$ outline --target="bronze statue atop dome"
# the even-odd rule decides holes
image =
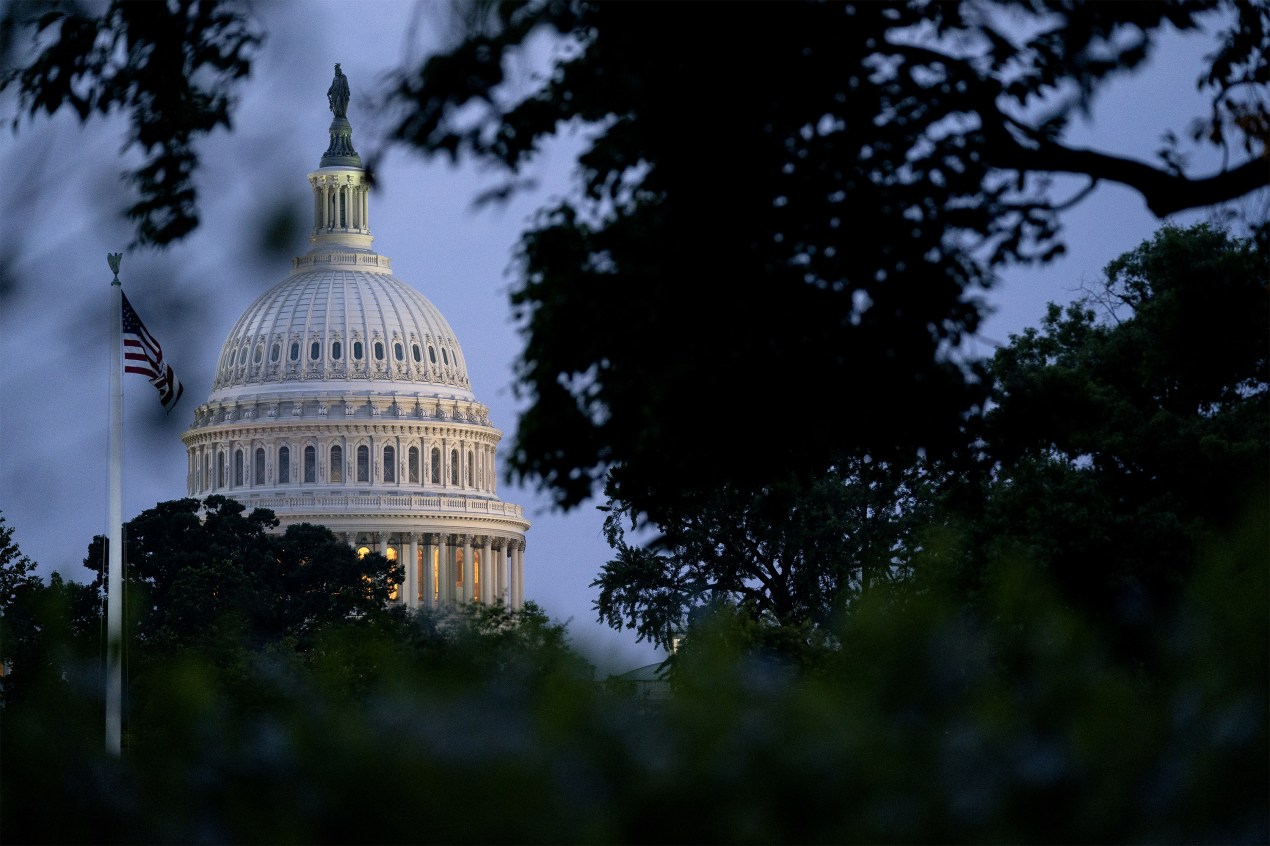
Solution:
[[[350,90],[347,78],[342,72],[340,64],[336,63],[334,67],[334,79],[328,91],[329,106],[336,118],[347,118],[347,108],[350,97]]]

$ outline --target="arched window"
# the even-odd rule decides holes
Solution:
[[[342,353],[342,346],[340,341],[337,340],[332,343],[331,350],[331,356],[332,360],[340,360]]]
[[[265,465],[265,451],[262,447],[258,447],[255,452],[253,483],[259,485],[265,483],[266,468]]]
[[[441,480],[441,460],[440,453],[438,448],[433,448],[431,452],[430,465],[430,478],[432,484],[440,484]]]
[[[227,473],[225,452],[217,452],[217,487],[222,488],[227,487]]]
[[[395,449],[391,446],[385,446],[383,453],[383,480],[386,482],[395,482]]]
[[[253,358],[253,363],[257,365],[261,364],[263,360],[263,354],[264,348],[262,344],[256,346]]]
[[[304,452],[304,482],[308,483],[312,483],[316,482],[316,451],[314,446],[310,445],[305,447]]]
[[[444,348],[442,348],[442,356],[444,364],[449,365],[450,361],[447,350]]]
[[[272,346],[271,350],[270,359],[271,363],[278,363],[280,360],[281,352],[281,348],[280,344],[275,342]]]
[[[236,449],[234,455],[234,486],[240,486],[244,485],[244,457],[242,449]]]
[[[204,490],[210,489],[213,485],[212,466],[212,459],[210,453],[205,455],[204,466],[203,481],[205,486]]]
[[[416,363],[420,363],[422,359],[421,350],[418,344],[414,343],[412,346],[412,351],[413,359]]]
[[[419,451],[417,447],[411,446],[408,451],[408,482],[414,484],[419,484]]]
[[[395,359],[399,362],[404,360],[404,348],[400,342],[394,342],[394,353]]]
[[[314,340],[311,344],[310,353],[310,359],[315,361],[320,358],[321,346],[319,341]]]
[[[357,472],[356,479],[357,482],[370,482],[369,457],[369,448],[365,445],[359,445],[356,451]]]
[[[361,341],[354,341],[352,349],[353,349],[353,359],[359,361],[363,358],[363,345]]]
[[[329,481],[333,483],[343,482],[343,465],[342,448],[338,445],[334,445],[330,448],[329,457]]]
[[[376,341],[374,345],[374,355],[376,360],[384,360],[384,348],[382,342]]]
[[[450,484],[455,485],[461,484],[459,454],[457,450],[452,450],[451,457],[450,480]]]
[[[428,355],[431,363],[435,365],[437,362],[437,358],[435,348],[429,345],[428,350]]]
[[[300,354],[300,345],[298,341],[293,341],[290,346],[289,355],[290,361],[294,362],[299,360]]]
[[[290,456],[288,446],[283,446],[279,448],[278,457],[278,467],[277,484],[285,484],[289,483],[290,470],[289,463]]]
[[[469,485],[471,484],[474,478],[473,469],[473,454],[469,452],[467,455],[467,459],[466,478]]]

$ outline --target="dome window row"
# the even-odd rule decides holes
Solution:
[[[265,346],[264,341],[256,341],[254,349],[250,340],[241,346],[236,359],[232,351],[227,354],[221,368],[220,377],[223,384],[264,374],[260,372],[264,362]],[[424,365],[423,344],[412,337],[409,343],[409,357],[415,367],[425,375],[442,376],[433,369],[439,365],[447,369],[459,365],[458,351],[451,351],[445,344],[428,340],[426,344],[428,365]],[[343,366],[344,344],[336,332],[325,348],[330,365]],[[310,339],[308,352],[309,370],[323,363],[324,344],[321,336],[315,334]],[[399,371],[409,368],[406,343],[394,334],[391,350]],[[280,367],[282,344],[281,340],[274,340],[269,351],[270,375],[281,376]],[[294,374],[298,369],[301,350],[301,340],[291,339],[288,351],[288,374]],[[386,359],[386,347],[383,340],[376,336],[371,346],[374,361],[378,363],[381,370]],[[359,365],[365,361],[365,347],[360,337],[352,341],[352,361]],[[246,367],[250,356],[252,366],[250,370]]]
[[[343,484],[347,481],[366,485],[372,482],[371,446],[359,443],[353,450],[354,460],[346,465],[344,445],[332,444],[323,449],[325,462],[319,462],[319,446],[309,442],[300,449],[298,466],[293,466],[293,452],[290,444],[278,445],[276,452],[277,475],[267,458],[272,450],[263,446],[205,450],[200,461],[191,449],[191,479],[193,491],[204,492],[220,489],[299,484]],[[435,446],[428,449],[426,466],[421,464],[422,451],[414,444],[405,450],[406,460],[398,467],[398,452],[394,445],[383,445],[374,468],[374,480],[389,484],[404,482],[408,484],[468,488],[488,491],[493,480],[492,455],[484,454],[478,463],[476,450],[450,448],[448,467],[442,462],[442,448]],[[252,462],[248,466],[249,449]]]

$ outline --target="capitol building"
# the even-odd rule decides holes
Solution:
[[[502,501],[497,492],[496,449],[502,435],[474,395],[461,345],[445,317],[427,298],[393,274],[390,259],[372,250],[370,188],[347,121],[348,84],[338,65],[329,96],[333,118],[328,149],[308,179],[313,195],[313,225],[308,253],[293,259],[289,275],[254,301],[237,321],[221,349],[210,394],[182,438],[188,452],[187,485],[190,496],[227,495],[250,508],[270,508],[284,526],[300,523],[323,524],[360,551],[375,551],[404,564],[403,581],[395,600],[408,606],[429,608],[465,602],[498,603],[514,610],[522,607],[524,535],[529,526],[522,507]]]

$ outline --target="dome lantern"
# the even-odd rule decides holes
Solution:
[[[351,126],[346,114],[350,93],[348,81],[337,62],[334,78],[328,92],[328,104],[334,116],[329,128],[330,144],[320,161],[319,170],[310,173],[308,178],[314,194],[314,224],[310,240],[315,249],[348,249],[369,251],[373,240],[369,227],[369,188],[360,156],[353,147]]]

